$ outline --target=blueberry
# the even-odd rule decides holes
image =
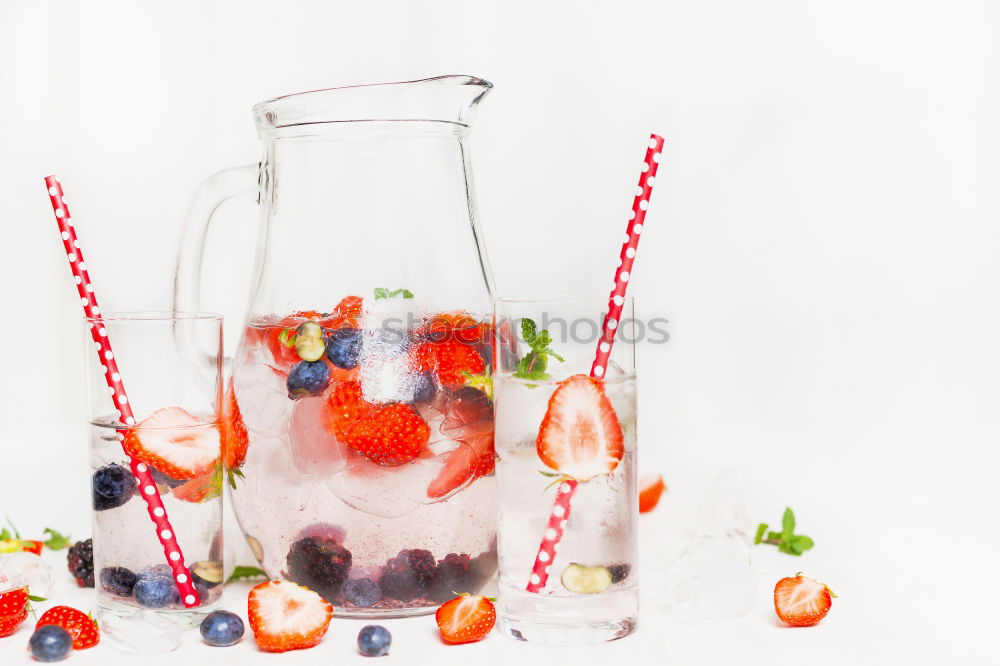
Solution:
[[[200,630],[202,637],[206,643],[212,646],[223,647],[231,646],[240,641],[245,631],[244,623],[240,617],[234,613],[227,611],[221,610],[212,612],[205,616],[200,625]]]
[[[381,599],[381,592],[379,586],[375,581],[368,578],[347,580],[342,584],[341,591],[344,600],[357,607],[371,607]]]
[[[361,331],[357,329],[343,328],[332,331],[326,343],[326,354],[330,361],[336,366],[343,369],[352,369],[357,366],[362,344]]]
[[[118,507],[126,503],[135,494],[136,482],[130,470],[114,463],[99,468],[92,476],[93,506],[95,510],[100,511]]]
[[[414,387],[413,402],[424,403],[430,402],[435,396],[437,386],[434,380],[432,373],[420,373],[413,377],[414,383]]]
[[[392,638],[390,632],[382,626],[378,625],[367,625],[361,629],[358,635],[358,649],[361,654],[368,657],[382,656],[387,654],[391,645]]]
[[[311,362],[307,361],[301,361],[292,367],[286,382],[289,398],[296,399],[311,394],[320,394],[329,384],[331,371],[328,365],[322,361]]]
[[[72,646],[72,638],[67,630],[59,626],[53,625],[43,625],[35,630],[29,640],[29,649],[36,660],[42,662],[55,662],[66,658]]]
[[[132,591],[135,599],[140,605],[151,608],[162,608],[178,601],[180,595],[171,577],[152,573],[139,576]]]
[[[113,594],[126,597],[131,596],[136,583],[137,577],[135,573],[128,569],[123,567],[106,567],[100,571],[100,582],[102,587],[107,591]]]

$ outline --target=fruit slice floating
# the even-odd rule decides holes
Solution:
[[[800,573],[793,577],[786,577],[777,582],[774,592],[774,602],[777,615],[785,623],[792,626],[814,626],[826,616],[832,604],[832,597],[836,596],[831,591],[828,586],[813,579],[804,576]]]
[[[55,625],[63,628],[69,633],[72,639],[72,649],[77,650],[91,648],[99,643],[99,632],[97,622],[83,612],[69,606],[55,606],[43,613],[36,624],[36,628],[46,625]]]
[[[428,487],[427,496],[434,499],[444,497],[472,480],[489,475],[494,472],[495,462],[494,435],[492,429],[488,432],[461,440],[462,445],[449,454],[438,474]]]
[[[596,594],[602,592],[612,585],[613,581],[612,572],[605,566],[588,566],[575,563],[570,563],[563,572],[561,576],[561,582],[567,590],[576,594]]]
[[[440,384],[447,386],[463,385],[469,375],[477,375],[485,371],[485,363],[481,355],[471,346],[456,339],[447,339],[439,342],[425,342],[416,347],[414,358],[415,367],[420,372],[434,372]]]
[[[437,610],[435,618],[443,641],[447,644],[458,644],[476,642],[486,637],[492,629],[496,620],[496,612],[493,603],[487,597],[475,595],[462,595],[445,603]]]
[[[220,457],[220,432],[215,426],[206,424],[179,407],[167,407],[154,412],[127,433],[123,442],[124,449],[131,456],[157,469],[173,479],[193,479],[211,471]]]
[[[239,469],[245,461],[248,450],[249,439],[247,429],[242,417],[233,386],[233,380],[230,379],[226,392],[221,424],[223,461],[226,469],[231,470]]]
[[[537,437],[537,452],[543,463],[560,474],[582,481],[614,471],[624,455],[624,441],[621,427],[616,414],[599,381],[582,374],[573,376],[561,382],[551,397]]]
[[[347,296],[339,302],[330,315],[319,320],[319,323],[325,328],[331,329],[346,328],[360,328],[361,321],[363,317],[363,301],[361,297],[355,296]]]
[[[175,498],[185,502],[198,503],[220,496],[222,492],[222,478],[221,469],[217,467],[207,473],[189,480],[172,490]]]
[[[290,581],[268,581],[255,586],[248,596],[248,614],[249,622],[259,649],[268,652],[281,652],[312,647],[318,644],[328,629],[332,616],[332,606],[315,592]]]
[[[222,561],[206,560],[195,562],[190,568],[193,583],[199,584],[207,588],[212,588],[222,584],[224,575]]]
[[[641,478],[638,483],[639,489],[639,513],[646,513],[653,510],[657,505],[665,489],[665,484],[661,475],[654,475]]]

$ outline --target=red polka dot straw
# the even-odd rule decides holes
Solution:
[[[656,134],[651,134],[649,140],[644,163],[620,255],[620,264],[616,270],[614,284],[609,297],[608,312],[603,321],[602,330],[591,371],[591,377],[604,378],[625,300],[625,292],[631,277],[634,260],[659,162],[664,140]],[[526,588],[528,592],[539,593],[544,588],[570,513],[572,500],[579,482],[573,479],[568,479],[561,482],[557,488],[556,498]]]
[[[47,176],[45,182],[72,273],[97,351],[99,355],[107,384],[112,393],[120,421],[130,426],[136,423],[117,365],[84,260],[69,211],[63,199],[62,186],[54,176]],[[170,567],[180,592],[181,600],[186,607],[194,607],[200,605],[200,597],[194,586],[184,562],[183,553],[177,541],[150,470],[146,464],[130,457],[130,467],[136,479],[141,496],[146,502],[149,515],[155,527],[157,537],[163,548],[166,561]],[[118,433],[118,439],[123,440],[128,431],[122,428]]]

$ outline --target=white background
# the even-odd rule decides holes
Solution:
[[[175,242],[188,195],[199,180],[226,166],[257,161],[258,148],[248,109],[260,99],[308,89],[454,73],[478,75],[495,82],[471,134],[478,203],[500,292],[608,289],[647,134],[655,130],[668,140],[631,289],[644,315],[670,318],[671,344],[640,350],[642,469],[664,473],[675,497],[690,496],[725,463],[742,470],[751,481],[759,519],[776,521],[786,503],[797,509],[802,530],[817,539],[814,554],[783,564],[788,574],[807,566],[842,595],[821,632],[770,641],[760,663],[806,661],[814,650],[848,649],[852,661],[898,656],[901,661],[943,658],[988,664],[1000,652],[984,638],[995,623],[1000,530],[996,519],[1000,385],[998,290],[1000,139],[1000,7],[992,2],[762,1],[473,2],[58,2],[0,1],[0,313],[2,468],[0,507],[30,532],[58,519],[86,526],[87,508],[46,482],[84,467],[83,439],[35,425],[80,422],[84,414],[80,314],[41,180],[52,171],[61,177],[105,310],[168,308]],[[250,203],[228,205],[213,247],[209,307],[238,317],[245,297],[255,211]],[[747,654],[759,649],[754,631],[773,632],[763,588],[759,614],[695,633],[716,651],[726,636],[743,637]],[[678,640],[656,651],[681,663],[713,663],[695,642]]]

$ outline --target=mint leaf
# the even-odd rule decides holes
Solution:
[[[550,333],[546,330],[539,331],[534,321],[528,318],[523,318],[521,324],[522,337],[531,349],[518,363],[517,369],[513,376],[519,378],[533,380],[544,380],[549,378],[547,371],[548,357],[552,357],[563,363],[563,358],[557,354],[548,346],[553,341]]]
[[[18,539],[22,538],[18,530],[9,517],[10,516],[5,516],[7,523],[10,527],[13,532],[13,538]],[[3,534],[8,534],[7,530],[5,529]],[[4,538],[12,538],[8,536]]]
[[[791,509],[786,507],[782,520],[782,540],[790,540],[793,535],[796,522],[795,519],[794,514]]]
[[[415,297],[412,292],[406,289],[398,289],[390,293],[390,297],[402,296],[402,298],[407,299],[411,299]]]
[[[754,540],[753,544],[760,544],[765,533],[769,525],[765,523],[759,523],[756,534]]]
[[[797,535],[792,538],[790,545],[791,549],[795,552],[796,555],[800,555],[814,546],[814,542],[810,537],[803,535]]]
[[[295,346],[297,335],[294,329],[284,329],[278,334],[278,339],[281,344],[287,347],[291,348]]]
[[[522,321],[521,328],[522,336],[528,345],[534,347],[534,342],[536,338],[536,325],[534,321],[528,318],[524,318]]]
[[[415,297],[410,290],[401,288],[393,290],[385,288],[374,288],[374,296],[375,300],[392,299],[390,298],[401,297],[405,299],[410,299]]]
[[[539,332],[531,346],[533,349],[541,351],[548,347],[552,340],[551,336],[547,330],[543,330]]]
[[[45,546],[52,550],[61,550],[69,547],[72,543],[69,535],[64,535],[50,528],[45,528],[42,533],[49,535],[49,539],[43,542]]]
[[[0,540],[8,540],[13,538],[13,535],[5,528],[2,530],[0,530]]]
[[[389,298],[389,290],[385,288],[374,288],[374,299],[377,300],[385,299]]]
[[[235,567],[232,574],[230,576],[226,581],[226,583],[243,580],[258,578],[267,578],[266,572],[256,567],[239,565]]]
[[[28,598],[30,601],[38,603],[43,602],[47,600],[47,598],[38,596],[34,596],[29,594]]]
[[[550,356],[551,356],[561,362],[565,362],[564,358],[558,354],[554,352],[551,348],[546,347],[542,352]]]

